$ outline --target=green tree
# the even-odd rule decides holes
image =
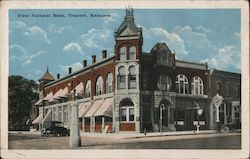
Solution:
[[[9,90],[8,94],[9,102],[9,128],[16,128],[17,126],[24,125],[26,121],[26,120],[30,118],[30,110],[32,105],[38,98],[38,86],[34,80],[30,80],[25,78],[21,76],[16,76],[12,75],[14,76],[9,76]]]

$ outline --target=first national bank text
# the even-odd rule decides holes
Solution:
[[[71,17],[110,17],[110,14],[93,14],[95,13],[87,14],[84,13],[80,14],[73,14],[75,13],[63,14],[52,13],[46,14],[22,14],[24,13],[16,15],[19,17],[17,18],[30,18],[28,17],[35,18],[51,18],[55,17],[54,18],[58,17],[58,18],[62,17],[60,18]]]

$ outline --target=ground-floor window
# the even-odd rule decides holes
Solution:
[[[125,108],[121,108],[121,121],[127,122],[130,121],[134,121],[134,108],[132,107],[123,107]]]
[[[68,122],[68,112],[66,104],[64,107],[63,105],[63,122],[66,123]]]
[[[226,123],[232,123],[232,104],[230,103],[226,103]]]
[[[62,121],[62,106],[59,106],[58,109],[58,120],[61,121]]]

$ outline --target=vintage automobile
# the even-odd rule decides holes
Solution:
[[[70,134],[70,130],[64,127],[63,123],[58,121],[46,121],[45,123],[44,121],[43,127],[41,132],[41,136],[47,136],[45,137],[52,136],[69,136]]]

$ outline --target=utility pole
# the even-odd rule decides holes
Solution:
[[[81,145],[80,131],[79,127],[78,110],[78,102],[74,101],[76,100],[75,94],[76,92],[75,88],[72,95],[73,99],[71,104],[72,104],[71,120],[70,129],[70,134],[69,145],[71,148],[80,147]],[[74,80],[74,77],[73,78]]]

